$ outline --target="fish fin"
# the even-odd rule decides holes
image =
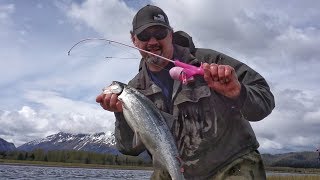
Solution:
[[[132,147],[135,149],[143,145],[143,141],[142,143],[140,135],[137,131],[136,133],[135,131],[133,139]]]
[[[184,167],[183,167],[185,163],[184,162],[180,157],[176,157],[178,160],[180,164],[180,172],[183,173],[184,173]]]

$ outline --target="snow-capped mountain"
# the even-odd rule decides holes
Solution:
[[[12,143],[10,143],[1,138],[0,139],[0,152],[3,152],[16,150],[16,148],[14,144]]]
[[[48,136],[42,139],[35,140],[22,145],[18,147],[18,150],[29,151],[36,149],[42,149],[46,151],[53,150],[77,150],[95,152],[99,153],[103,153],[120,154],[120,152],[116,149],[115,144],[115,139],[113,134],[107,134],[103,132],[99,133],[91,134],[74,134],[59,132],[59,133]]]

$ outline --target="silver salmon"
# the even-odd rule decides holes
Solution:
[[[158,108],[153,104],[154,103],[137,90],[123,83],[114,81],[110,87],[106,90],[104,90],[104,93],[113,93],[118,94],[118,98],[122,103],[124,116],[128,124],[134,132],[133,146],[138,146],[142,143],[148,150],[152,154],[153,160],[153,164],[154,168],[166,169],[170,175],[173,180],[184,180],[182,164],[175,141],[167,124],[165,119]]]

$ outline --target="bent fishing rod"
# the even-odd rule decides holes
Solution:
[[[71,50],[78,45],[87,41],[99,40],[100,41],[105,41],[111,44],[112,43],[131,48],[138,50],[153,56],[160,58],[169,62],[173,63],[175,66],[169,70],[169,73],[172,78],[176,80],[182,81],[183,84],[187,84],[189,82],[193,80],[195,75],[204,75],[204,72],[202,66],[198,67],[188,64],[184,63],[177,59],[173,60],[167,58],[145,50],[139,48],[134,46],[123,43],[113,40],[102,38],[88,38],[80,41],[73,45],[68,52],[68,56],[70,56]]]

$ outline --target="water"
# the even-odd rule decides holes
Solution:
[[[19,166],[13,165],[0,165],[0,180],[13,179],[31,180],[50,179],[48,180],[65,179],[71,180],[76,179],[84,179],[97,180],[101,179],[116,180],[123,179],[130,180],[149,180],[152,173],[152,171],[142,170],[126,170],[104,169],[77,168],[55,167],[32,166],[28,166],[20,165]],[[267,176],[292,176],[311,175],[320,176],[316,174],[309,174],[287,173],[271,172],[267,172]]]
[[[140,180],[149,180],[152,173],[152,171],[140,170],[125,170],[103,169],[77,168],[53,167],[29,166],[0,165],[0,180],[9,179],[14,179],[33,180],[37,179],[40,180],[46,179],[50,180],[57,179],[66,179],[70,180],[75,179],[86,179],[95,180],[104,179],[113,180],[117,179]]]

